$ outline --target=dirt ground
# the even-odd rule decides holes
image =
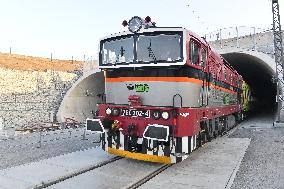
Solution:
[[[80,70],[83,66],[84,61],[66,60],[61,60],[55,59],[51,61],[49,58],[45,58],[28,56],[14,54],[4,53],[0,53],[0,67],[11,69],[22,70],[30,70],[43,71],[47,70],[64,71],[69,71]]]

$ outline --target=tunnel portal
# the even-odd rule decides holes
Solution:
[[[261,58],[265,55],[261,53],[230,52],[232,53],[227,53],[221,54],[238,72],[242,76],[246,83],[250,86],[252,98],[252,101],[250,105],[252,115],[253,114],[264,113],[270,113],[275,114],[277,109],[276,97],[277,91],[277,85],[272,82],[272,78],[275,73],[273,68],[274,64],[273,58],[265,57],[272,60],[266,61]]]

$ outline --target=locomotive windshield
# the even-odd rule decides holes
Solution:
[[[121,36],[101,41],[100,48],[100,65],[110,65],[129,64],[162,63],[175,62],[179,62],[183,60],[182,51],[182,32],[166,32],[162,33],[160,32],[158,33],[151,33],[135,34],[125,36]]]
[[[103,54],[102,59],[102,64],[111,64],[124,63],[128,63],[133,62],[134,58],[134,53],[133,55],[134,47],[134,40],[133,36],[131,36],[127,38],[116,38],[110,41],[105,41],[107,42],[103,43],[103,47],[101,53]]]

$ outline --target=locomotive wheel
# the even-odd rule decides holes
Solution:
[[[208,140],[207,135],[208,137],[206,130],[202,133],[203,137],[202,136],[203,140],[203,144],[205,144]]]
[[[218,131],[214,131],[213,133],[213,137],[216,138],[217,138],[218,134]]]
[[[210,142],[213,135],[212,130],[212,126],[208,121],[204,121],[206,122],[201,122],[200,128],[201,128],[200,134],[201,138],[202,144],[206,143],[208,141]],[[210,124],[211,125],[211,129],[210,126]]]
[[[200,135],[200,140],[201,146],[204,145],[208,140],[209,142],[208,137],[209,136],[207,131],[206,130],[202,130],[199,135]]]
[[[197,144],[197,147],[202,147],[202,139],[201,134],[200,132],[196,140]]]
[[[208,138],[208,142],[211,142],[212,139],[208,133],[207,140]]]
[[[222,117],[222,126],[220,130],[221,131],[220,135],[222,136],[226,134],[228,130],[228,126],[227,119],[225,116],[223,119]]]
[[[241,111],[237,113],[237,123],[239,123],[244,120],[244,113]]]
[[[214,136],[213,129],[212,130],[212,125],[208,125],[208,127],[206,127],[206,131],[208,140],[208,142],[211,142],[211,140]]]

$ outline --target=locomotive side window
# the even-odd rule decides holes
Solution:
[[[190,43],[190,60],[192,64],[194,64],[198,65],[199,61],[199,49],[198,44],[194,41],[191,40]]]
[[[205,67],[206,61],[206,50],[203,48],[202,47],[201,54],[201,66],[204,67]]]

